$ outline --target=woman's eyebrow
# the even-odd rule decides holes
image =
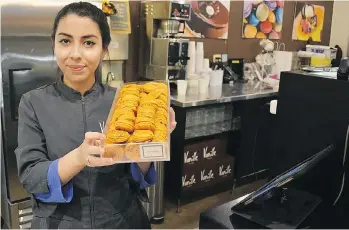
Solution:
[[[92,37],[97,38],[99,38],[97,36],[92,34],[90,34],[82,36],[83,39],[92,38]],[[66,36],[72,38],[73,36],[69,34],[61,32],[62,33],[57,34],[60,35]]]

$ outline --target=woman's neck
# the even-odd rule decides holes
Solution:
[[[85,80],[87,81],[78,82],[74,82],[70,81],[67,79],[63,77],[63,82],[69,87],[79,92],[80,92],[81,95],[84,95],[86,91],[90,90],[93,86],[95,83],[95,78],[94,76],[89,78]]]

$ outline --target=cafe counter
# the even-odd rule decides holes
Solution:
[[[251,147],[258,145],[253,143],[256,126],[263,116],[258,115],[264,107],[264,114],[270,114],[266,109],[268,103],[277,96],[277,88],[272,88],[263,83],[258,82],[254,83],[235,83],[231,85],[225,84],[220,87],[210,87],[205,95],[199,94],[197,88],[187,88],[187,94],[182,96],[173,94],[171,98],[171,105],[175,111],[176,115],[177,126],[171,136],[171,161],[165,163],[165,196],[177,203],[178,211],[181,204],[195,200],[227,190],[232,189],[237,177],[241,177],[260,170],[263,166],[254,165],[252,171],[250,154],[252,151]]]

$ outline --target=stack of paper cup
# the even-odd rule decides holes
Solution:
[[[210,72],[209,59],[204,59],[203,62],[203,72],[206,73]]]
[[[177,80],[177,94],[180,95],[186,95],[187,85],[187,81],[185,80]]]
[[[187,71],[188,74],[194,74],[196,70],[195,69],[196,61],[195,63],[196,53],[195,41],[190,41],[189,43],[188,52],[188,56],[190,59],[188,60]]]
[[[206,94],[208,92],[209,80],[207,79],[199,79],[199,93],[202,94]]]
[[[196,55],[195,59],[196,65],[195,67],[196,71],[197,74],[201,74],[200,73],[203,69],[204,52],[203,43],[204,42],[197,42],[196,47]]]
[[[221,86],[223,83],[223,77],[224,71],[222,70],[213,70],[210,74],[210,86]]]

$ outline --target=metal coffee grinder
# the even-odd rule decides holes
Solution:
[[[141,36],[141,51],[139,63],[139,75],[150,80],[172,80],[185,79],[188,57],[188,48],[189,40],[187,39],[180,38],[180,35],[184,33],[185,21],[190,20],[191,14],[191,7],[190,3],[181,1],[147,1],[142,3],[142,7],[141,12],[143,12],[140,26]]]

